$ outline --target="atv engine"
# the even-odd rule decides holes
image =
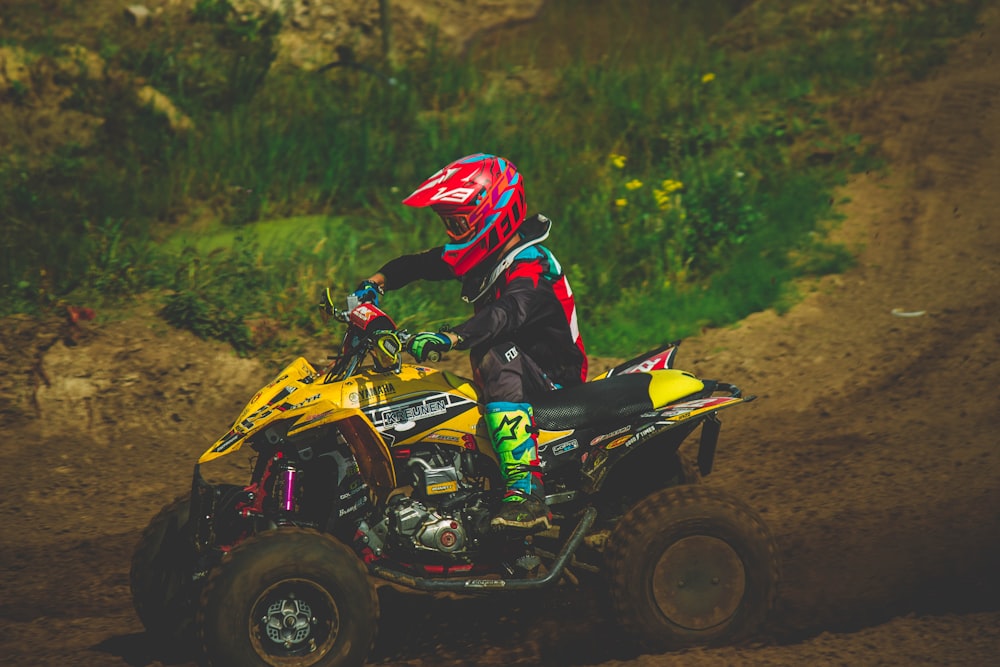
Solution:
[[[412,545],[415,549],[446,553],[457,553],[465,550],[467,539],[465,528],[459,518],[442,514],[433,509],[424,507],[419,501],[407,496],[397,496],[389,509],[389,533],[398,537],[402,545]]]
[[[465,554],[478,544],[481,527],[488,523],[489,512],[484,501],[481,485],[473,482],[467,475],[474,472],[474,461],[460,448],[431,446],[411,453],[406,465],[411,477],[412,496],[396,495],[390,501],[386,513],[389,540],[395,545],[409,551],[442,554]]]

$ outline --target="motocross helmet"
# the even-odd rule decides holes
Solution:
[[[444,247],[442,258],[460,278],[492,255],[516,235],[525,218],[525,198],[522,180],[515,166],[504,158],[484,153],[476,153],[462,158],[448,165],[429,178],[401,203],[415,207],[431,207],[440,217],[450,240]]]

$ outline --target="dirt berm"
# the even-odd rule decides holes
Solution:
[[[385,665],[541,664],[546,665],[987,665],[1000,653],[1000,401],[997,390],[1000,362],[1000,10],[985,13],[986,26],[961,42],[948,64],[925,81],[884,91],[852,111],[855,129],[881,145],[893,163],[888,174],[859,174],[837,196],[850,198],[838,237],[861,250],[855,269],[802,286],[806,296],[788,314],[757,313],[733,328],[706,331],[682,344],[678,365],[701,376],[735,382],[760,399],[725,415],[716,471],[705,482],[731,491],[761,512],[776,534],[785,568],[778,606],[757,645],[650,656],[633,655],[598,614],[595,597],[567,586],[539,598],[388,601],[372,662]],[[0,330],[3,490],[0,496],[0,664],[22,667],[189,665],[191,659],[151,647],[131,607],[128,588],[129,556],[141,530],[160,506],[185,489],[195,457],[227,427],[241,405],[271,373],[259,364],[162,326],[152,315],[85,327],[68,346],[62,323],[7,319]]]

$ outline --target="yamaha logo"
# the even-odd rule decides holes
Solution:
[[[393,384],[389,383],[359,390],[358,392],[352,392],[349,397],[353,401],[362,401],[376,399],[397,393]]]

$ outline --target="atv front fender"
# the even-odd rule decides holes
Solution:
[[[339,408],[328,402],[319,401],[310,407],[284,413],[283,417],[252,433],[257,440],[255,447],[265,446],[303,463],[332,455],[339,472],[329,480],[335,495],[353,491],[359,487],[352,485],[362,481],[373,497],[365,496],[365,507],[370,499],[380,504],[385,503],[397,483],[388,447],[368,418],[357,408]],[[202,477],[200,460],[194,470],[191,498],[192,515],[195,519],[195,547],[202,554],[224,543],[218,539],[218,516],[221,509],[233,509],[234,503],[225,500],[226,485],[212,485]],[[244,488],[236,487],[248,503],[260,490],[253,485]],[[278,461],[282,455],[264,457],[269,461]],[[340,517],[354,508],[341,508]]]
[[[396,487],[396,476],[389,449],[382,437],[370,420],[362,411],[356,408],[335,408],[337,409],[317,410],[301,417],[290,427],[285,436],[288,440],[293,441],[308,434],[329,432],[329,436],[348,445],[358,464],[361,476],[372,490],[378,503],[383,503],[388,500],[389,495]]]
[[[374,491],[379,502],[386,500],[396,484],[395,474],[388,447],[368,417],[358,408],[343,408],[328,400],[319,400],[288,411],[277,411],[262,416],[245,429],[238,424],[199,458],[199,465],[239,450],[245,442],[253,437],[264,437],[273,444],[278,444],[279,440],[305,439],[306,435],[330,432],[329,438],[341,439],[350,447],[358,463],[362,476]]]

